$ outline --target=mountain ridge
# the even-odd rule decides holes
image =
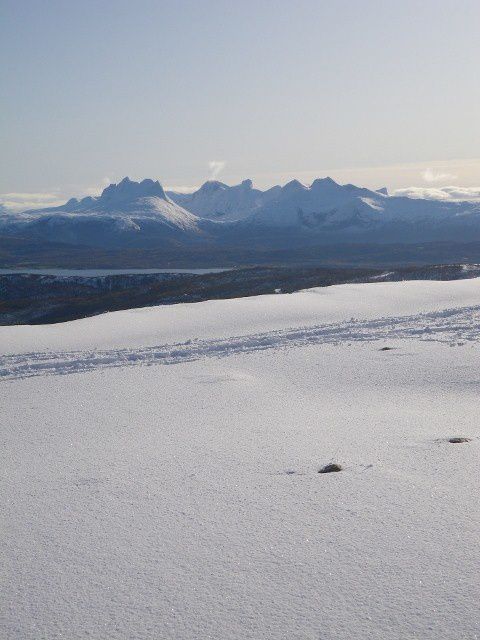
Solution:
[[[117,184],[108,185],[98,197],[72,198],[62,206],[28,211],[18,214],[0,213],[0,235],[20,236],[101,247],[187,247],[192,243],[226,247],[250,246],[279,248],[350,242],[365,243],[480,240],[480,203],[465,201],[440,201],[416,199],[389,195],[384,187],[376,191],[351,184],[340,185],[330,177],[318,178],[308,186],[296,180],[263,191],[254,187],[249,179],[231,187],[219,181],[208,181],[195,191],[187,194],[164,190],[158,180],[147,179],[137,182],[126,177]]]

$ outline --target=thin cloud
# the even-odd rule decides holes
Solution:
[[[438,200],[451,201],[480,201],[480,187],[470,187],[448,186],[442,187],[409,187],[395,190],[392,195],[420,199]]]
[[[427,182],[439,182],[449,180],[455,180],[458,176],[451,174],[447,173],[435,172],[431,168],[427,168],[422,174],[423,179]]]
[[[65,199],[61,197],[59,193],[46,193],[42,192],[38,193],[26,193],[10,192],[12,193],[0,194],[0,204],[4,211],[19,212],[32,209],[36,209],[59,206],[65,202]]]
[[[208,162],[208,166],[210,170],[210,179],[212,180],[216,178],[222,172],[226,165],[226,161],[224,161],[213,160]]]

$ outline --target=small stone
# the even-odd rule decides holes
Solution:
[[[464,443],[469,442],[472,440],[470,438],[464,437],[452,437],[447,441],[450,443]]]
[[[391,347],[386,346],[381,348],[380,347],[379,351],[386,351],[393,350],[393,348]]]
[[[317,472],[320,473],[325,473],[338,472],[342,470],[342,466],[336,463],[329,463],[323,467]]]

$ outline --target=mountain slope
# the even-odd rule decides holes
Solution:
[[[381,201],[385,198],[382,194],[350,185],[339,185],[330,178],[315,180],[309,188],[297,180],[293,180],[280,189],[274,198],[253,214],[250,219],[254,224],[281,227],[294,227],[304,223],[308,226],[312,226],[308,221],[312,223],[316,220],[320,223],[337,212],[338,208],[344,206],[350,202],[360,202],[360,198],[368,198],[372,201]]]

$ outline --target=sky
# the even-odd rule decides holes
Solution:
[[[480,2],[476,0],[362,0],[233,1],[91,0],[0,0],[0,202],[18,208],[26,202],[35,207],[63,201],[67,197],[98,193],[107,184],[123,177],[159,179],[166,187],[188,190],[213,177],[232,184],[249,177],[261,188],[297,178],[306,183],[327,174],[340,181],[435,197],[452,197],[443,187],[455,188],[459,193],[480,192],[480,72]]]

